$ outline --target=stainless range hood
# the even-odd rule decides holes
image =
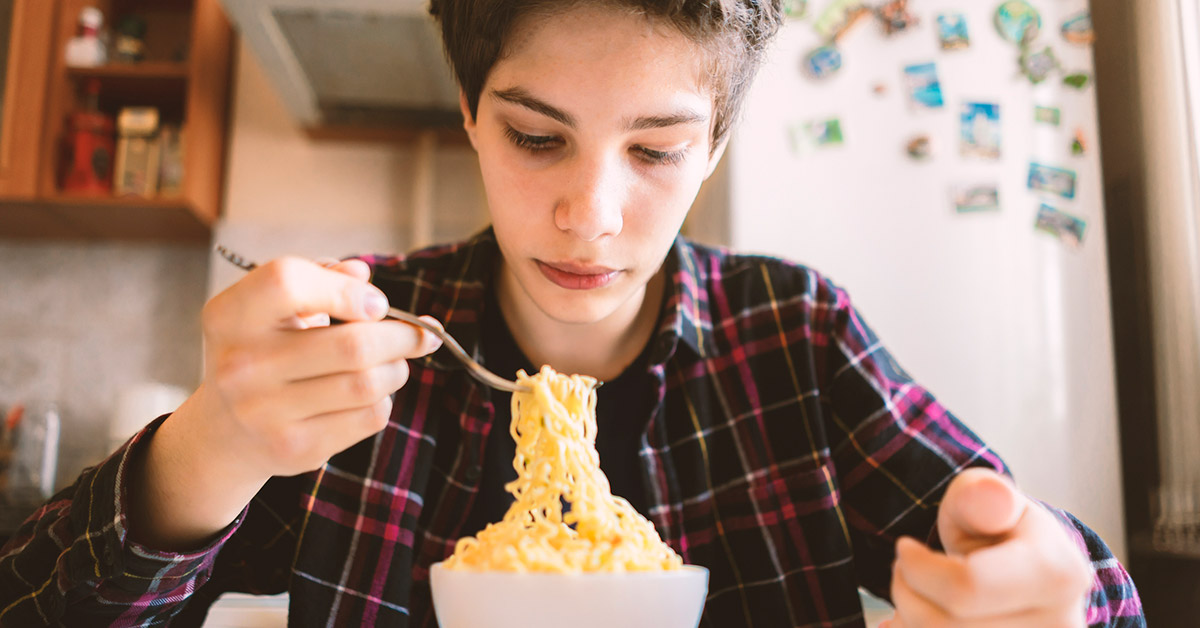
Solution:
[[[427,10],[428,0],[221,0],[226,11],[263,66],[286,105],[302,126],[312,128],[332,126],[432,127],[461,125],[457,86],[444,56],[437,26]]]

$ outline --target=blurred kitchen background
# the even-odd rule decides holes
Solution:
[[[1025,491],[1075,513],[1095,528],[1132,570],[1153,626],[1192,626],[1200,603],[1200,211],[1200,0],[909,0],[787,0],[789,20],[757,82],[723,164],[702,191],[684,231],[700,241],[787,257],[816,267],[843,285],[901,363],[1005,457]],[[174,408],[202,377],[199,312],[206,300],[239,274],[211,253],[216,242],[258,259],[397,251],[467,237],[488,223],[479,171],[457,115],[456,93],[421,0],[0,0],[0,416],[0,539],[5,538],[46,492],[66,485],[147,421]]]

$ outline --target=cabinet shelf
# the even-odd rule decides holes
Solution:
[[[68,67],[66,71],[69,76],[85,79],[90,78],[106,79],[147,80],[179,80],[186,81],[189,73],[188,64],[180,62],[144,62],[136,64],[110,64],[93,67]]]
[[[201,242],[209,239],[214,221],[201,213],[185,199],[96,196],[60,194],[27,201],[0,202],[0,237],[13,238],[46,239]]]

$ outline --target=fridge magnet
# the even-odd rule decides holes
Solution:
[[[1073,199],[1075,195],[1076,181],[1076,173],[1070,170],[1047,166],[1031,162],[1028,180],[1028,189],[1057,195],[1065,199]]]
[[[1034,116],[1035,122],[1057,126],[1060,124],[1061,116],[1061,110],[1057,108],[1051,107],[1035,106]]]
[[[1069,74],[1063,78],[1063,83],[1076,89],[1083,90],[1091,83],[1091,75],[1085,72],[1077,72]]]
[[[1071,146],[1071,151],[1072,155],[1081,156],[1087,153],[1087,143],[1083,128],[1080,128],[1075,131]]]
[[[945,50],[958,50],[968,48],[970,43],[969,34],[965,15],[958,13],[945,13],[937,15],[937,30],[941,48]]]
[[[1095,36],[1090,15],[1090,11],[1085,11],[1067,19],[1063,24],[1061,31],[1064,39],[1073,44],[1082,45],[1088,45],[1094,42]]]
[[[814,22],[814,28],[819,36],[826,41],[837,41],[872,12],[861,0],[833,0],[817,18]]]
[[[1052,235],[1072,249],[1078,249],[1082,244],[1087,223],[1081,218],[1059,210],[1047,204],[1042,203],[1038,211],[1035,222],[1035,229]]]
[[[1000,210],[998,186],[993,183],[976,183],[954,187],[952,191],[952,199],[957,213],[971,213]]]
[[[927,161],[932,155],[932,144],[929,135],[921,135],[911,139],[906,145],[906,151],[909,157],[916,161]]]
[[[918,18],[906,9],[908,0],[890,0],[876,10],[876,14],[882,23],[886,34],[889,36],[906,30],[918,23]]]
[[[787,18],[796,19],[801,19],[807,16],[808,6],[808,0],[784,0],[783,6],[784,13]]]
[[[844,138],[839,117],[793,123],[788,129],[790,144],[794,155],[800,156],[815,148],[830,147],[844,144]]]
[[[998,31],[1003,38],[1017,44],[1026,44],[1033,41],[1039,34],[1042,23],[1040,14],[1034,7],[1024,0],[1008,0],[1000,5],[997,9],[995,17],[995,24]]]
[[[839,118],[828,118],[830,119],[817,120],[809,122],[806,126],[809,137],[816,146],[821,147],[835,146],[843,144],[844,140]]]
[[[1023,74],[1035,85],[1039,84],[1049,77],[1052,73],[1060,69],[1060,65],[1051,48],[1047,47],[1040,51],[1024,50],[1018,60]]]
[[[920,108],[940,108],[944,106],[943,95],[937,75],[936,64],[932,63],[911,65],[904,68],[905,81],[908,91],[910,103]]]
[[[963,156],[971,156],[989,159],[999,159],[1001,155],[1001,131],[999,105],[992,103],[964,103],[961,110],[960,151]]]
[[[872,92],[875,96],[879,97],[883,97],[887,94],[888,88],[887,84],[881,81],[875,83],[872,87]]]
[[[842,66],[842,55],[834,45],[827,45],[816,48],[806,55],[802,63],[803,72],[812,79],[824,79],[836,73]]]

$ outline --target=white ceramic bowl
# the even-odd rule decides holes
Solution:
[[[562,574],[458,571],[447,569],[439,562],[431,567],[432,596],[438,622],[441,628],[627,628],[697,628],[708,589],[708,569],[686,565],[681,570],[659,572]]]

